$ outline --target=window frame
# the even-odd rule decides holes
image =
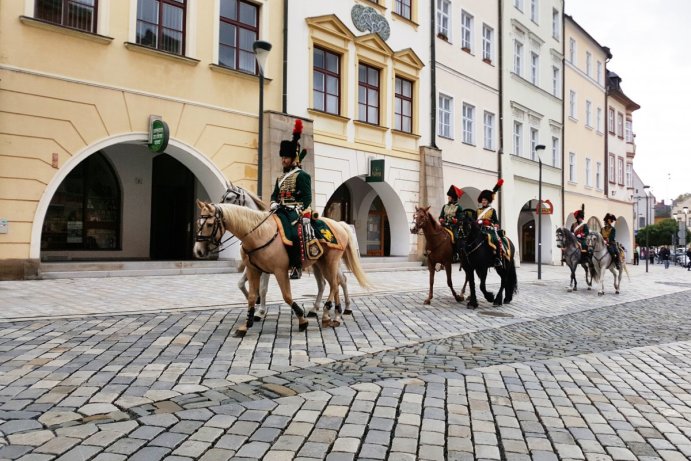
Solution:
[[[488,25],[483,23],[482,38],[482,54],[483,61],[488,63],[492,63],[493,59],[493,55],[494,47],[493,43],[494,41],[494,29]]]
[[[586,51],[586,75],[590,78],[592,78],[592,54],[590,51]]]
[[[586,157],[585,162],[585,186],[588,187],[592,187],[591,175],[592,161],[590,158]]]
[[[627,187],[631,187],[633,183],[633,166],[631,162],[626,162],[625,167],[626,168],[625,173],[625,186]]]
[[[483,122],[484,126],[483,130],[484,134],[484,148],[488,150],[494,150],[494,132],[495,114],[488,111],[484,111],[483,118]]]
[[[602,190],[602,162],[596,162],[595,181],[595,186],[597,190]]]
[[[412,4],[413,0],[394,0],[394,13],[412,22],[412,10],[413,6]]]
[[[461,48],[465,51],[473,53],[474,16],[462,9],[461,14]]]
[[[615,184],[616,182],[616,166],[615,161],[616,159],[614,154],[609,152],[608,157],[608,180],[610,184]]]
[[[569,117],[575,120],[577,120],[577,96],[576,91],[570,89],[569,94]]]
[[[540,57],[539,53],[535,52],[536,51],[531,51],[531,83],[536,86],[539,86],[539,77]]]
[[[577,182],[576,173],[576,154],[573,152],[569,152],[569,177],[568,181],[572,183],[576,183]]]
[[[530,0],[530,20],[536,24],[539,24],[539,9],[538,0]]]
[[[613,107],[609,107],[608,110],[608,132],[611,134],[615,134],[615,128],[616,130],[615,121],[615,110]]]
[[[524,46],[522,42],[517,39],[514,39],[514,73],[519,76],[522,76],[523,62],[523,52]]]
[[[42,6],[45,8],[47,6],[42,5],[40,0],[36,0],[34,4],[34,18],[51,24],[88,33],[97,34],[98,32],[98,14],[99,0],[93,0],[94,4],[93,6],[84,3],[83,0],[61,0],[60,22],[57,22],[41,15],[40,13]],[[69,6],[75,4],[91,10],[91,23],[89,29],[67,24],[69,17]]]
[[[596,112],[597,112],[596,119],[596,131],[599,133],[603,132],[602,131],[602,109],[601,107],[597,107]]]
[[[624,158],[620,156],[618,157],[617,158],[617,183],[621,186],[625,185],[624,184],[625,174],[624,170],[625,166]]]
[[[251,52],[254,56],[254,50],[244,50],[240,48],[239,33],[241,29],[252,32],[254,32],[255,40],[259,39],[260,10],[259,6],[248,1],[244,0],[237,0],[237,6],[236,15],[238,19],[234,20],[221,15],[219,9],[219,42],[218,40],[219,52],[218,61],[220,66],[253,75],[258,75],[259,69],[255,57],[253,73],[246,70],[240,67],[241,52]],[[240,6],[242,3],[255,9],[257,24],[253,27],[249,24],[240,21]],[[235,27],[235,36],[236,46],[226,45],[221,40],[221,28],[224,23]],[[224,47],[233,48],[235,51],[235,60],[233,67],[221,62],[221,51]]]
[[[437,35],[443,35],[447,41],[451,41],[452,19],[451,10],[452,12],[451,1],[449,0],[437,0]]]
[[[560,168],[560,158],[559,154],[560,142],[559,138],[553,136],[552,139],[552,166],[556,168]]]
[[[471,145],[475,145],[474,127],[475,125],[474,121],[475,119],[475,111],[476,107],[474,105],[464,102],[462,106],[462,142]]]
[[[358,62],[358,121],[379,126],[381,119],[381,87],[382,69],[373,66],[364,62]],[[363,83],[360,79],[360,67],[364,67],[369,75],[369,70],[373,70],[377,72],[377,85],[373,86],[367,81]],[[376,123],[369,120],[369,108],[376,107],[377,113],[377,118]],[[376,91],[377,96],[376,105],[370,104],[369,101],[369,90]],[[366,102],[363,104],[360,99],[359,92],[360,88],[365,88]],[[365,119],[363,120],[360,113],[361,106],[365,106]]]
[[[576,42],[574,38],[570,36],[569,41],[569,61],[570,63],[575,65],[576,63],[577,56],[576,55],[577,52],[576,47]]]
[[[559,97],[561,92],[561,71],[559,67],[553,65],[552,70],[552,84],[553,96]]]
[[[617,133],[616,133],[619,138],[622,139],[624,138],[624,118],[623,113],[619,112],[617,112]]]
[[[514,7],[520,11],[523,12],[524,6],[523,0],[514,0],[513,3]]]
[[[559,12],[557,9],[553,8],[552,17],[552,37],[558,41],[560,40],[560,17]]]
[[[523,123],[518,121],[514,120],[513,127],[513,137],[514,145],[513,154],[518,156],[522,156],[523,150]]]
[[[315,45],[313,51],[313,85],[312,91],[313,101],[313,108],[329,114],[340,115],[342,106],[341,101],[341,87],[342,83],[341,74],[341,59],[342,55],[326,48],[321,46]],[[318,52],[324,53],[324,61],[325,63],[328,55],[334,55],[337,59],[338,71],[335,73],[327,68],[318,68],[315,63],[314,56]],[[324,90],[323,92],[316,89],[314,85],[316,72],[324,75]],[[327,82],[328,78],[336,78],[337,82],[336,89],[337,87],[338,94],[334,95],[328,92],[328,86]],[[328,95],[337,97],[337,111],[335,112],[328,110]],[[317,102],[316,93],[321,94],[322,108],[319,108]]]
[[[413,133],[414,94],[414,82],[408,79],[399,76],[395,76],[394,81],[394,129],[406,133]],[[405,95],[403,92],[399,93],[397,89],[400,80],[402,91],[404,84],[409,84],[410,96]],[[409,112],[407,115],[403,110],[404,102],[409,102]],[[405,129],[403,123],[406,119],[409,123],[409,129]],[[400,100],[401,112],[397,111]]]
[[[585,124],[587,128],[592,128],[592,103],[590,100],[586,100],[585,114],[586,116]]]
[[[156,0],[158,3],[158,22],[154,23],[141,19],[139,15],[139,7],[141,0],[137,0],[137,7],[135,37],[136,44],[157,50],[163,52],[181,56],[186,56],[186,51],[187,41],[186,37],[187,31],[187,14],[188,0]],[[163,26],[161,19],[164,15],[163,10],[166,5],[172,8],[176,8],[182,10],[182,29],[178,30]],[[172,30],[181,33],[181,40],[179,52],[172,51],[161,46],[162,39],[164,30]],[[156,39],[156,46],[147,45],[140,41],[139,34],[139,23],[143,23],[155,26],[157,30]]]
[[[445,94],[439,93],[438,98],[438,110],[439,114],[438,135],[445,138],[450,139],[454,139],[454,132],[453,107],[454,98]],[[448,109],[444,108],[442,103],[444,100],[448,101]],[[444,134],[443,130],[444,127],[448,128],[448,134]],[[441,125],[446,115],[448,122]]]

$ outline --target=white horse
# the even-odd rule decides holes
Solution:
[[[592,256],[592,260],[591,273],[593,281],[600,282],[601,288],[598,292],[598,295],[604,295],[604,274],[607,269],[613,274],[615,293],[619,294],[621,280],[624,272],[629,276],[626,266],[626,262],[624,258],[620,256],[620,270],[616,268],[613,257],[610,255],[603,237],[599,232],[590,232],[586,238],[588,249]],[[623,256],[623,251],[619,254]]]
[[[223,196],[221,202],[247,207],[254,210],[266,211],[268,208],[264,202],[250,191],[230,183],[227,186],[227,190]],[[324,290],[326,286],[326,280],[319,267],[316,265],[312,267],[317,284],[318,290],[314,304],[307,314],[307,317],[317,317],[320,308]],[[260,321],[264,319],[267,313],[266,304],[266,298],[270,277],[269,273],[263,273],[260,278],[259,297],[257,301],[261,305],[255,315],[255,320]],[[347,278],[341,268],[338,275],[338,281],[344,295],[345,305],[344,315],[349,315],[353,313],[350,307],[350,299],[348,293],[347,282]],[[248,281],[246,268],[242,264],[243,273],[242,277],[238,283],[238,287],[247,298],[249,295],[246,285]],[[351,231],[351,237],[355,237]]]

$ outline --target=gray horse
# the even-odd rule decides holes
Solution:
[[[222,203],[228,203],[247,207],[256,210],[268,210],[266,204],[257,196],[245,189],[229,183],[226,191],[221,200]],[[318,266],[314,265],[312,269],[317,283],[318,291],[314,304],[307,314],[308,317],[317,317],[317,312],[320,310],[321,302],[326,284],[325,279]],[[266,294],[268,289],[270,274],[265,273],[261,275],[259,290],[259,299],[257,300],[260,305],[255,315],[255,321],[261,321],[266,315]],[[345,306],[344,315],[349,315],[353,313],[350,307],[350,300],[347,287],[347,278],[341,269],[338,275],[339,284],[344,293]],[[243,271],[243,275],[238,283],[238,287],[247,298],[249,294],[246,287],[247,279],[246,271]]]
[[[585,272],[586,282],[588,286],[588,290],[591,290],[592,284],[592,276],[590,264],[590,258],[588,253],[583,253],[577,239],[573,233],[565,227],[559,227],[556,232],[557,247],[563,249],[564,259],[571,272],[570,279],[570,285],[568,291],[577,291],[577,285],[576,272],[578,265],[582,266]]]
[[[628,275],[625,258],[621,257],[620,262],[620,269],[617,269],[612,256],[607,249],[607,245],[599,232],[591,232],[586,238],[587,245],[589,250],[592,254],[593,274],[593,281],[600,282],[601,288],[598,292],[598,295],[604,295],[604,276],[607,269],[613,274],[614,282],[615,294],[620,294],[620,283],[624,272]],[[624,255],[622,250],[619,255]]]

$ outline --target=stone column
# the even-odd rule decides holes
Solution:
[[[433,216],[436,216],[443,205],[445,196],[444,191],[442,160],[442,154],[441,150],[435,147],[423,146],[420,149],[420,183],[419,202],[418,207],[429,206]],[[423,257],[426,243],[424,237],[418,238],[417,255],[421,258]]]

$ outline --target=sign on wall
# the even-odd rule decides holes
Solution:
[[[150,116],[149,123],[149,140],[148,147],[152,152],[157,153],[163,152],[166,148],[169,140],[169,129],[167,123],[157,116]]]
[[[383,159],[371,159],[370,162],[370,175],[366,177],[366,182],[384,182],[385,160]]]

